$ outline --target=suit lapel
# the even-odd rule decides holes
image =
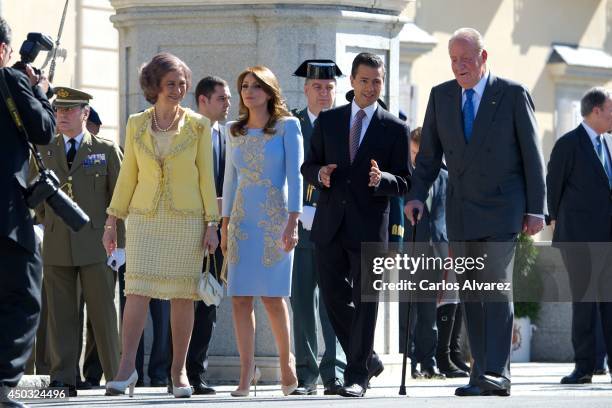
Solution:
[[[55,143],[50,147],[55,160],[58,166],[55,168],[61,169],[64,175],[68,173],[67,157],[65,145],[63,135],[59,134]]]
[[[603,166],[600,160],[595,151],[592,141],[584,127],[581,124],[578,126],[580,134],[580,143],[588,162],[593,166],[594,173],[604,182],[608,185],[609,183],[608,178],[606,174]]]
[[[350,167],[349,139],[350,133],[351,107],[350,103],[341,108],[339,120],[336,125],[336,134],[329,135],[336,140],[336,142],[340,152],[341,163],[338,163],[339,166],[343,166]]]
[[[73,164],[68,173],[69,175],[73,175],[76,170],[81,167],[83,162],[86,158],[92,151],[92,139],[90,133],[85,130],[84,135],[78,150],[75,157]]]
[[[354,165],[361,161],[368,158],[367,155],[372,145],[376,139],[384,136],[384,123],[382,120],[382,108],[378,106],[371,119],[363,139],[358,149],[353,165]]]
[[[462,91],[459,85],[455,81],[455,86],[451,88],[447,94],[448,100],[445,108],[449,110],[446,115],[441,115],[441,117],[446,117],[450,118],[449,128],[453,129],[457,129],[457,137],[450,139],[454,146],[454,149],[458,152],[458,156],[462,157],[466,148],[465,139],[463,129],[462,106]]]
[[[478,111],[474,122],[474,126],[471,139],[465,150],[463,162],[463,171],[470,164],[474,162],[474,157],[489,134],[488,130],[492,122],[500,100],[502,95],[502,90],[496,77],[490,73],[489,78],[479,105]]]

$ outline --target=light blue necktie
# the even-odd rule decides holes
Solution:
[[[612,170],[609,162],[606,157],[604,149],[601,135],[597,135],[596,150],[599,159],[603,166],[609,182],[610,187],[612,188]]]
[[[471,139],[475,116],[475,111],[473,101],[473,96],[475,92],[473,89],[466,89],[465,92],[466,99],[465,103],[463,107],[463,127],[465,139],[466,143],[469,143],[470,139]]]

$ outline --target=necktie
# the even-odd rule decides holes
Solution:
[[[601,135],[597,136],[596,149],[597,154],[599,159],[603,166],[605,172],[608,178],[609,184],[612,189],[612,170],[610,167],[610,163],[608,163],[604,149],[603,143]]]
[[[358,151],[361,134],[362,128],[362,121],[365,116],[365,111],[360,109],[357,113],[353,124],[350,131],[350,141],[349,139],[350,147],[350,161],[352,165],[352,163]]]
[[[473,101],[474,89],[466,89],[465,92],[466,100],[463,109],[463,118],[464,134],[466,143],[469,143],[470,139],[471,139],[474,121],[475,115],[475,111]]]
[[[68,143],[70,144],[70,147],[67,153],[67,160],[68,168],[70,169],[72,165],[77,152],[76,147],[76,143],[75,139],[69,139]]]

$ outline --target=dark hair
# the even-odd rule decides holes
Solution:
[[[237,121],[231,125],[230,132],[232,136],[246,135],[247,131],[246,127],[249,117],[249,110],[244,104],[242,97],[241,90],[244,79],[247,75],[251,74],[259,84],[266,94],[271,97],[267,106],[270,117],[263,130],[267,134],[274,134],[276,130],[275,125],[279,118],[292,115],[288,110],[282,95],[280,86],[276,77],[270,69],[264,66],[255,66],[248,68],[240,74],[237,80],[237,91],[239,95],[239,117]]]
[[[588,116],[593,110],[596,107],[603,107],[607,99],[611,98],[610,92],[606,89],[602,87],[593,87],[587,91],[584,95],[581,100],[581,115],[584,117]]]
[[[142,66],[140,70],[140,84],[147,101],[153,104],[157,101],[157,97],[161,90],[160,87],[162,78],[170,72],[177,71],[182,73],[185,77],[187,85],[187,91],[191,86],[192,73],[188,66],[181,60],[172,54],[163,52],[156,54],[150,61]]]
[[[377,69],[382,67],[382,73],[384,78],[385,72],[384,64],[381,58],[377,55],[370,53],[366,52],[362,52],[355,57],[352,64],[351,72],[351,76],[355,79],[359,65],[365,65]]]
[[[207,76],[199,81],[195,89],[195,101],[197,106],[199,102],[199,97],[202,95],[209,99],[214,92],[216,87],[219,86],[228,87],[228,83],[220,77],[216,76]]]
[[[411,131],[410,136],[410,141],[415,144],[420,145],[422,132],[422,127],[418,127]]]
[[[0,43],[4,43],[9,44],[11,43],[12,31],[8,23],[4,18],[0,17]]]

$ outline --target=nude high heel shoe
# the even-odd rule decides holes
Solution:
[[[294,392],[295,390],[298,386],[298,381],[296,380],[293,384],[285,385],[281,384],[281,389],[283,393],[284,396],[287,396]],[[295,366],[295,358],[292,353],[291,355],[290,353],[290,359],[289,364],[297,380],[297,378]]]
[[[249,396],[250,393],[250,385],[254,385],[254,396],[256,396],[257,390],[257,382],[259,381],[261,377],[261,373],[258,367],[255,364],[249,387],[245,390],[241,390],[237,389],[229,394],[233,397],[245,397]]]
[[[105,395],[110,396],[121,395],[125,394],[125,390],[129,387],[129,397],[133,397],[134,393],[134,388],[136,383],[138,379],[138,375],[136,369],[130,376],[127,380],[123,381],[110,381],[106,383],[106,391]]]
[[[193,390],[191,386],[190,386],[181,387],[172,385],[172,394],[173,394],[175,398],[190,398],[192,395]]]

